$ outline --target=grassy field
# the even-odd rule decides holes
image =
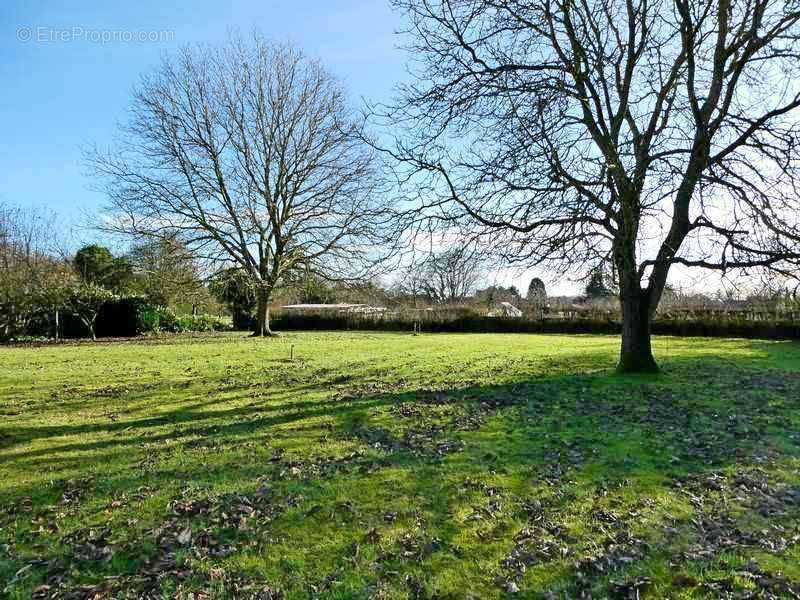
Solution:
[[[240,334],[205,338],[0,349],[0,597],[361,598],[797,597],[800,592],[800,344],[660,337],[654,344],[665,373],[655,378],[619,377],[612,373],[619,341],[603,336],[336,334],[298,333],[271,340],[246,339]]]

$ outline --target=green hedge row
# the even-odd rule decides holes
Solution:
[[[144,297],[132,296],[118,299],[105,303],[98,312],[95,328],[97,337],[132,337],[163,332],[204,332],[228,330],[232,329],[230,320],[210,315],[177,315],[167,308],[150,302]],[[61,311],[59,321],[59,336],[66,339],[74,339],[88,337],[88,330],[75,315]],[[33,337],[52,337],[54,333],[54,322],[53,315],[43,311],[40,316],[29,324],[27,334]]]
[[[592,333],[619,334],[621,329],[620,323],[612,320],[582,319],[561,320],[555,319],[535,320],[529,319],[474,316],[467,316],[451,319],[428,319],[419,321],[422,332],[521,333],[560,333],[573,334]],[[712,321],[656,320],[653,325],[654,334],[693,337],[732,337],[762,339],[800,339],[800,322],[778,322],[732,321],[716,320]],[[272,328],[277,331],[308,330],[345,330],[412,331],[414,327],[414,320],[398,318],[380,319],[338,315],[305,315],[279,314],[271,321]]]

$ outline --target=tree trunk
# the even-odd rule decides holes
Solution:
[[[87,317],[83,316],[79,314],[78,317],[87,329],[92,340],[96,342],[95,323],[95,319],[91,319]]]
[[[270,329],[269,318],[269,310],[270,290],[263,289],[258,292],[258,300],[256,320],[253,336],[256,337],[271,337],[277,335]]]
[[[660,371],[652,353],[651,340],[651,315],[648,303],[641,291],[629,293],[623,293],[620,298],[622,314],[622,337],[620,358],[617,371],[621,373],[654,373]]]
[[[5,330],[4,339],[10,339],[14,324],[15,314],[14,305],[13,303],[9,305],[8,319],[6,323]]]
[[[9,305],[8,309],[8,313],[6,316],[6,320],[3,327],[3,334],[0,339],[5,340],[10,339],[11,323],[13,311],[13,306]]]
[[[639,228],[641,205],[640,190],[630,189],[621,198],[622,209],[620,213],[619,232],[614,244],[614,260],[620,284],[620,304],[622,316],[622,333],[620,357],[617,369],[618,373],[655,373],[659,370],[652,353],[651,342],[651,327],[650,294],[641,288],[641,276],[637,267],[636,246]]]
[[[83,321],[85,325],[86,326],[92,340],[96,342],[96,336],[95,332],[94,325],[91,321],[85,320]]]

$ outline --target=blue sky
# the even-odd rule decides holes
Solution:
[[[222,43],[232,31],[248,32],[253,28],[278,41],[291,41],[310,55],[321,59],[328,69],[343,79],[355,102],[362,96],[375,100],[390,99],[393,85],[403,77],[406,54],[396,47],[400,40],[394,33],[401,22],[385,0],[204,0],[119,2],[104,0],[57,1],[31,0],[3,0],[0,11],[0,173],[3,183],[0,200],[14,205],[48,207],[76,225],[102,208],[104,200],[83,170],[81,149],[90,144],[108,145],[120,121],[125,121],[132,90],[141,75],[158,65],[162,55],[194,42]]]

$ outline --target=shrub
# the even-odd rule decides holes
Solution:
[[[253,329],[255,325],[254,311],[256,307],[256,298],[252,283],[246,273],[240,268],[230,268],[215,275],[209,286],[209,290],[216,299],[227,306],[232,315],[234,328],[238,330],[246,330]]]
[[[168,332],[177,333],[183,331],[181,323],[181,318],[175,314],[172,310],[162,306],[157,306],[155,312],[157,320],[153,329],[146,331],[142,333],[153,333]]]
[[[140,311],[138,317],[138,321],[137,334],[148,333],[155,333],[161,330],[162,315],[167,311],[158,305],[145,304],[140,307]]]
[[[157,324],[156,307],[145,298],[141,296],[127,296],[105,303],[101,308],[98,315],[96,327],[98,335],[102,337],[133,337],[145,332],[150,331],[153,326]]]
[[[199,315],[185,315],[177,317],[178,331],[187,332],[206,332],[230,330],[232,327],[230,320],[212,315],[204,314]]]
[[[166,332],[170,333],[223,331],[231,328],[231,322],[223,318],[208,314],[194,315],[177,315],[170,309],[158,305],[146,307],[142,314],[142,334]]]
[[[102,337],[131,337],[164,331],[177,331],[177,319],[173,313],[164,307],[150,302],[146,297],[136,295],[119,298],[105,303],[98,313],[96,326],[97,334]]]
[[[621,324],[615,318],[535,319],[491,317],[471,315],[448,318],[437,315],[426,315],[420,318],[414,318],[409,315],[400,315],[378,318],[363,316],[332,314],[304,315],[283,313],[275,316],[272,321],[276,330],[353,330],[412,331],[415,322],[420,323],[422,332],[523,333],[552,333],[575,334],[587,333],[604,334],[620,334]],[[734,337],[758,339],[800,339],[800,321],[773,321],[720,320],[694,321],[658,319],[653,324],[653,334],[692,337]]]

